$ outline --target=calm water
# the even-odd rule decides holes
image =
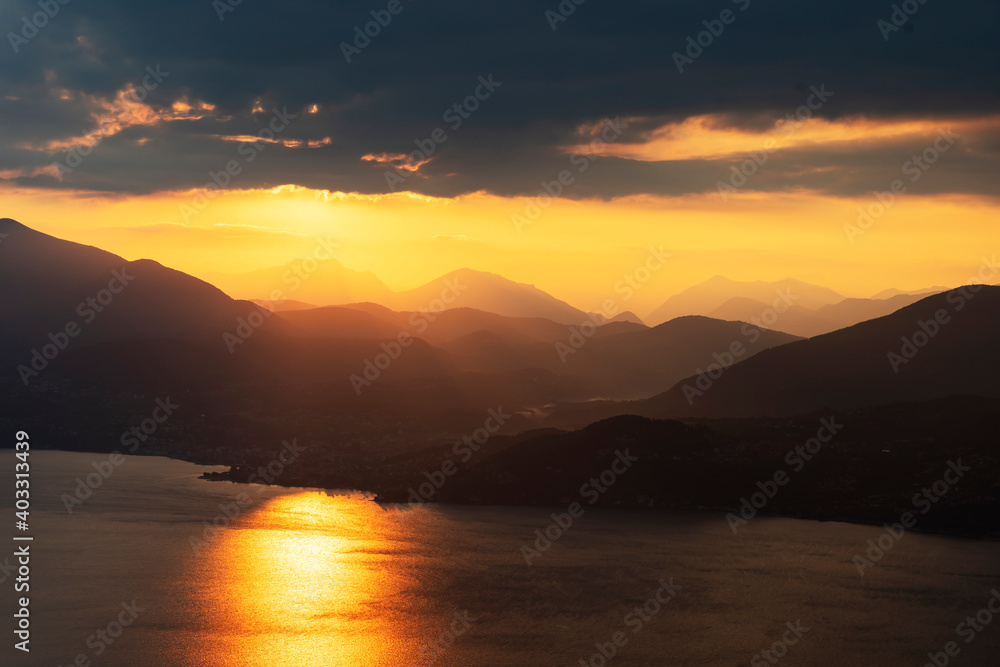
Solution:
[[[735,537],[721,515],[676,513],[639,515],[590,510],[528,568],[519,549],[551,521],[552,510],[432,507],[405,514],[389,512],[360,495],[215,483],[196,479],[204,467],[160,458],[131,457],[70,516],[59,499],[100,455],[33,452],[32,653],[27,657],[13,650],[9,638],[0,651],[0,665],[69,665],[82,653],[92,664],[135,667],[202,666],[332,667],[378,665],[579,665],[620,632],[627,641],[608,665],[745,665],[787,633],[787,621],[808,629],[780,660],[781,665],[921,665],[953,639],[962,648],[953,665],[995,665],[1000,648],[1000,617],[967,644],[955,631],[957,624],[986,605],[992,588],[1000,586],[1000,544],[909,534],[861,578],[850,560],[880,528],[758,517]],[[219,530],[195,550],[190,538],[205,538],[203,522],[225,515],[220,506],[243,503],[230,527]],[[683,588],[656,611],[629,616],[671,578]],[[9,577],[0,587],[5,618],[10,619],[14,595]],[[118,619],[131,619],[121,606],[134,600],[142,612],[119,632]],[[95,634],[99,629],[119,635],[108,644]],[[4,493],[4,516],[10,517],[11,499]]]

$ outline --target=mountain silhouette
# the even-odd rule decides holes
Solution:
[[[631,311],[623,311],[608,319],[608,323],[619,322],[629,322],[645,326],[645,324],[641,318]]]
[[[838,331],[767,350],[730,368],[702,392],[696,376],[685,379],[666,393],[650,399],[641,410],[671,416],[749,417],[799,414],[827,408],[844,409],[902,401],[918,401],[963,394],[1000,397],[1000,349],[995,342],[1000,339],[1000,286],[969,286],[927,297],[894,313]],[[702,393],[692,394],[691,387]]]
[[[709,369],[714,363],[726,367],[770,348],[787,344],[799,339],[786,333],[761,329],[739,322],[727,322],[705,317],[691,316],[678,318],[654,327],[595,336],[575,350],[573,344],[580,340],[568,340],[560,350],[565,372],[599,382],[612,389],[617,396],[632,398],[648,396],[686,376],[689,369]],[[736,355],[730,351],[736,346]]]
[[[290,299],[282,299],[274,301],[269,301],[257,299],[250,299],[253,303],[273,312],[280,312],[292,310],[304,310],[309,309],[321,307],[313,304]]]
[[[891,288],[883,290],[871,297],[873,299],[886,299],[900,295],[907,295],[926,296],[947,291],[952,288],[944,286],[935,286],[914,290],[907,291],[896,288]]]
[[[796,304],[789,306],[785,312],[774,311],[771,322],[764,326],[803,337],[811,337],[851,326],[860,322],[888,315],[927,296],[927,294],[900,294],[882,299],[847,298],[837,303],[828,304],[812,310]],[[761,320],[773,307],[769,304],[744,297],[734,297],[708,315],[720,319],[752,322]]]
[[[495,374],[536,368],[583,381],[587,387],[600,388],[599,395],[626,398],[649,396],[661,391],[692,372],[717,362],[712,353],[727,350],[735,341],[743,345],[742,352],[727,363],[732,363],[765,349],[798,340],[792,335],[701,317],[680,318],[653,328],[625,321],[590,327],[568,326],[542,318],[516,318],[469,308],[458,308],[437,313],[397,313],[373,304],[281,312],[281,318],[293,327],[297,335],[322,338],[394,339],[402,332],[426,341],[449,354],[454,372]]]
[[[579,324],[589,320],[587,313],[562,301],[531,285],[516,282],[495,274],[464,268],[449,273],[412,290],[396,293],[381,303],[399,311],[434,311],[444,309],[466,307],[512,317],[543,318],[562,324]]]
[[[7,235],[0,246],[0,283],[18,287],[0,291],[0,312],[4,313],[0,328],[4,361],[23,363],[31,356],[31,351],[53,342],[52,336],[67,343],[67,348],[113,341],[178,337],[209,339],[221,344],[223,330],[235,328],[238,318],[260,311],[253,303],[234,301],[217,288],[201,280],[146,259],[131,261],[96,248],[59,239],[33,230],[12,220],[0,220],[0,232]],[[68,327],[77,335],[65,335]]]
[[[352,388],[349,378],[371,370],[370,364],[405,333],[413,341],[384,374],[378,373],[380,387],[421,379],[432,382],[481,383],[513,400],[534,401],[641,398],[666,390],[678,380],[716,362],[713,353],[743,339],[747,348],[724,365],[796,338],[787,334],[753,329],[752,340],[745,340],[744,324],[701,318],[684,318],[653,328],[624,319],[598,326],[586,314],[533,287],[481,272],[460,270],[398,298],[403,303],[423,303],[419,310],[397,311],[372,302],[294,309],[298,302],[254,303],[234,300],[213,285],[150,260],[128,261],[114,254],[40,234],[9,220],[0,252],[11,253],[3,264],[0,279],[25,286],[5,293],[0,302],[7,316],[1,328],[7,364],[22,365],[55,334],[69,341],[69,347],[91,346],[89,355],[67,354],[66,369],[85,375],[103,366],[119,376],[121,388],[132,380],[144,383],[162,373],[181,383],[185,372],[191,385],[205,385],[198,369],[216,368],[218,382],[303,383],[337,380],[339,391]],[[511,316],[460,305],[464,300],[511,312],[544,312],[563,321],[536,316]],[[207,363],[206,355],[240,351],[239,364]],[[104,292],[111,300],[91,314],[86,300]],[[70,340],[60,333],[75,320],[82,332]],[[126,281],[114,295],[107,288],[118,274]],[[195,341],[203,347],[185,346],[184,341]]]
[[[652,326],[675,318],[688,315],[708,315],[736,296],[770,305],[778,301],[784,306],[793,305],[808,309],[813,309],[841,301],[845,298],[832,290],[793,279],[770,282],[759,281],[751,282],[737,282],[718,275],[709,280],[684,290],[668,299],[644,319]],[[758,316],[764,311],[757,311]]]
[[[315,271],[304,278],[297,277],[303,272],[303,259],[284,266],[237,275],[214,274],[211,279],[229,294],[250,299],[276,312],[330,306],[355,306],[360,303],[374,303],[398,312],[427,312],[433,314],[452,309],[466,308],[519,318],[543,318],[563,324],[579,324],[588,320],[588,314],[530,285],[515,282],[499,275],[465,268],[456,270],[410,290],[393,292],[371,273],[351,271],[332,259],[316,263]],[[280,289],[281,298],[272,302],[264,297]],[[634,314],[629,314],[630,321],[641,322]]]
[[[343,306],[281,312],[282,319],[291,324],[302,334],[317,337],[352,338],[396,338],[402,331],[436,345],[442,345],[479,331],[487,330],[511,343],[552,343],[567,335],[565,326],[543,318],[511,317],[466,307],[450,309],[439,312],[396,312],[377,304],[353,304]]]
[[[837,412],[825,411],[790,418],[676,421],[627,416],[612,417],[571,432],[543,429],[491,439],[436,492],[433,500],[454,503],[568,506],[574,502],[586,507],[716,509],[721,523],[723,511],[739,513],[742,499],[759,490],[758,481],[773,479],[776,470],[789,472],[791,483],[779,489],[760,512],[802,518],[880,523],[899,520],[901,499],[912,497],[914,480],[934,479],[953,461],[975,462],[957,487],[939,499],[933,512],[920,520],[920,529],[974,536],[1000,535],[1000,520],[995,510],[1000,470],[992,438],[1000,424],[1000,400],[963,396],[946,399]],[[403,503],[425,479],[422,473],[451,455],[450,446],[388,459],[393,478],[377,482],[380,499]],[[817,454],[822,463],[801,462],[798,470],[790,465],[787,454],[815,435],[821,424],[835,430],[832,443]],[[610,468],[616,473],[598,489],[591,483]]]
[[[0,221],[0,280],[18,287],[0,292],[2,359],[8,370],[28,362],[34,351],[59,339],[68,342],[65,370],[79,379],[119,376],[115,390],[128,391],[130,381],[153,382],[157,376],[215,391],[228,387],[314,386],[325,395],[353,397],[381,410],[410,409],[443,401],[462,406],[499,401],[520,406],[524,414],[551,416],[550,424],[576,424],[629,412],[650,417],[743,417],[799,414],[831,407],[844,409],[965,394],[997,396],[998,351],[995,342],[1000,331],[1000,287],[969,287],[924,297],[890,314],[805,340],[781,331],[702,316],[680,317],[650,328],[627,317],[598,326],[586,314],[533,287],[487,273],[462,269],[395,298],[411,306],[401,311],[372,301],[314,308],[303,302],[271,304],[278,312],[264,314],[260,305],[233,299],[211,284],[148,260],[130,261],[99,249],[54,238],[5,218]],[[813,309],[810,316],[865,318],[920,296],[899,294],[883,300],[847,299]],[[811,305],[837,296],[829,291],[789,280],[785,283],[751,283],[753,291],[790,290]],[[387,355],[404,332],[414,343],[396,351],[386,368],[373,368],[373,360]],[[719,304],[754,310],[761,302],[740,296]],[[229,346],[224,340],[240,326],[250,338]],[[351,378],[368,373],[372,389],[358,390]],[[239,350],[239,357],[216,363],[214,356]],[[70,322],[81,330],[71,340],[63,334]],[[100,294],[110,299],[98,309],[89,302]],[[801,316],[797,301],[784,315]],[[734,282],[720,279],[714,287],[731,288]]]

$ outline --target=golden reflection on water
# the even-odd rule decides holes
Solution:
[[[398,607],[403,578],[394,574],[393,551],[398,547],[388,536],[398,532],[393,521],[375,504],[356,497],[332,497],[315,491],[275,497],[239,519],[233,528],[220,532],[210,548],[198,555],[211,578],[203,604],[215,643],[202,649],[213,666],[328,667],[371,665],[408,665],[415,656],[412,639],[404,636],[405,623],[392,610]]]

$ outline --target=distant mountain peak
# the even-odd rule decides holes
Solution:
[[[453,275],[458,274],[467,275],[486,276],[508,280],[510,280],[498,274],[491,272],[469,268],[470,267],[462,267],[451,271],[448,275]]]
[[[623,322],[638,324],[645,326],[645,322],[634,313],[634,312],[626,310],[619,313],[609,319],[608,318],[608,323]]]
[[[891,288],[883,290],[871,298],[881,300],[903,295],[918,295],[939,293],[947,291],[953,288],[942,286],[934,286],[915,290],[903,290],[896,288]]]
[[[647,316],[644,320],[652,326],[685,315],[710,315],[717,309],[735,297],[740,297],[769,304],[789,293],[793,304],[812,309],[841,301],[845,298],[833,290],[789,277],[779,281],[735,281],[719,275],[690,287],[672,296]]]
[[[484,281],[490,281],[498,284],[515,285],[523,287],[529,287],[535,289],[539,289],[533,284],[519,282],[496,273],[464,267],[450,272],[441,277],[440,279],[449,278],[463,278]]]
[[[18,221],[10,218],[2,218],[0,221],[0,231],[5,234],[16,233],[24,233],[26,232],[31,234],[42,235],[42,233],[29,227]]]
[[[437,304],[449,309],[466,307],[511,317],[540,317],[564,324],[577,324],[589,320],[586,313],[562,301],[533,285],[518,282],[498,274],[464,267],[450,272],[418,287],[385,297],[384,304],[398,311],[416,311]],[[448,281],[458,284],[449,285]]]

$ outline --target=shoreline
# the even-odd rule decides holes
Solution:
[[[407,499],[393,500],[397,496],[387,489],[382,491],[353,487],[306,484],[296,480],[268,482],[237,479],[232,475],[235,465],[223,463],[208,463],[165,453],[148,454],[135,453],[122,455],[128,457],[159,458],[179,461],[196,466],[230,468],[224,471],[203,470],[195,478],[203,481],[322,491],[349,491],[370,496],[372,501],[383,507],[393,505],[405,508],[412,504]],[[824,523],[837,523],[884,528],[885,523],[892,524],[899,521],[899,515],[881,518],[861,517],[841,514],[831,515],[808,513],[770,512],[760,509],[754,517],[745,521],[751,522],[756,518],[781,518]],[[663,512],[684,512],[703,515],[718,514],[723,522],[725,514],[739,514],[739,507],[677,506],[647,507],[623,505],[591,504],[588,509],[610,510],[635,515],[648,515]],[[441,501],[432,498],[424,501],[420,505],[431,504],[443,507],[470,508],[524,508],[566,510],[566,506],[548,502],[528,503],[462,502],[453,500]],[[919,523],[905,531],[951,538],[990,541],[1000,541],[1000,532],[974,534],[964,531],[921,528]],[[75,454],[111,454],[106,451],[48,448],[35,451],[70,453]]]

